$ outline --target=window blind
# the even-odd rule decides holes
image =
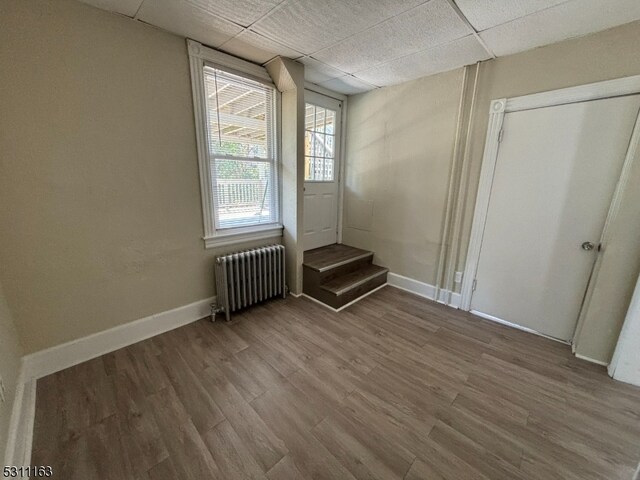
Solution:
[[[278,222],[278,206],[277,171],[275,159],[275,114],[275,92],[272,86],[205,65],[204,70],[204,81],[206,100],[206,118],[209,154],[209,170],[216,229],[223,229],[273,223]]]

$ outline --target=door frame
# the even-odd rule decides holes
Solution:
[[[639,276],[628,311],[625,318],[612,359],[608,366],[608,372],[609,376],[617,380],[640,386],[640,378],[633,374],[633,368],[626,365],[630,356],[633,355],[634,349],[637,349],[637,337],[632,336],[634,331],[640,323],[640,278]],[[622,372],[617,368],[622,366]]]
[[[461,289],[461,310],[471,311],[471,301],[489,205],[490,198],[505,114],[514,112],[581,102],[636,94],[640,93],[640,75],[628,77],[511,98],[493,99],[490,105],[489,120],[470,237]],[[636,121],[619,178],[606,219],[600,242],[602,252],[606,247],[611,223],[618,213],[633,161],[640,142],[640,114]],[[593,286],[600,267],[602,257],[599,253],[596,259],[581,308],[572,343],[575,344],[576,335],[579,331],[592,294]],[[493,319],[505,323],[509,323],[499,319]]]
[[[342,243],[343,229],[344,197],[344,181],[346,158],[346,126],[347,120],[348,98],[347,96],[305,81],[304,90],[317,94],[322,95],[334,100],[342,102],[341,114],[341,120],[339,154],[339,168],[337,172],[338,190],[337,215],[337,243]]]

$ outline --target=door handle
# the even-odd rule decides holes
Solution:
[[[595,245],[591,242],[587,242],[589,241],[582,243],[581,248],[586,251],[590,251],[594,249],[595,247]]]

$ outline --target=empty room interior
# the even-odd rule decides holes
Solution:
[[[343,479],[470,480],[640,480],[640,1],[625,0],[0,0],[0,432],[1,478],[53,478],[63,480]]]

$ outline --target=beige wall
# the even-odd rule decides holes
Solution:
[[[0,279],[26,354],[205,298],[214,294],[212,267],[215,250],[204,250],[200,194],[188,59],[184,39],[144,25],[70,0],[3,0],[0,4],[0,228]]]
[[[466,234],[462,237],[467,240],[470,229],[473,203],[475,199],[487,125],[489,103],[491,99],[516,96],[640,74],[640,56],[637,49],[640,44],[640,21],[588,36],[488,62],[481,67],[477,115],[473,132],[471,158],[470,202],[465,217]],[[640,272],[640,218],[637,207],[640,203],[640,166],[636,165],[620,216],[612,229],[613,236],[607,252],[603,255],[602,267],[595,286],[594,294],[582,327],[576,340],[577,353],[601,361],[608,362],[613,352],[632,294],[635,280]],[[466,252],[466,240],[462,251]]]
[[[22,355],[22,350],[9,308],[0,285],[0,376],[2,377],[5,387],[5,402],[0,404],[0,458],[4,458],[5,451],[7,444],[9,423],[12,410],[19,373],[20,359]]]
[[[346,144],[345,210],[343,228],[343,243],[375,251],[375,261],[390,268],[392,272],[432,284],[435,282],[447,193],[447,187],[453,149],[462,78],[462,69],[425,78],[349,98]]]
[[[0,3],[0,185],[0,279],[19,334],[27,353],[91,334],[145,316],[208,297],[213,294],[212,263],[215,251],[203,249],[201,211],[188,64],[184,39],[69,0],[5,0]],[[434,284],[441,240],[462,75],[459,70],[350,98],[347,138],[344,242],[376,250],[377,260],[394,272]],[[489,100],[558,88],[640,73],[640,26],[639,22],[600,33],[482,64],[476,115],[473,121],[469,155],[470,173],[461,249],[464,258],[483,147]],[[590,309],[579,338],[578,353],[607,361],[615,342],[632,287],[627,284],[640,268],[637,188],[627,195]],[[450,258],[460,267],[465,259]]]
[[[282,193],[281,197],[282,223],[284,227],[283,240],[286,249],[287,283],[292,293],[298,294],[302,293],[302,273],[303,251],[302,238],[303,230],[304,140],[304,65],[289,59],[277,58],[270,61],[266,67],[281,95],[281,143],[280,148],[281,170],[281,183]]]
[[[448,184],[454,131],[452,127],[457,106],[460,72],[454,72],[350,97],[350,105],[347,147],[347,215],[345,219],[345,242],[379,251],[378,261],[396,273],[434,284],[434,266],[439,248],[438,242],[443,228],[443,188]],[[463,270],[470,231],[487,126],[489,104],[492,99],[517,96],[632,75],[640,74],[640,21],[613,29],[481,64],[475,113],[471,125],[471,134],[467,155],[469,174],[468,190],[457,193],[466,198],[462,226],[460,256],[453,255],[446,260],[457,270]],[[604,258],[589,310],[577,339],[577,353],[605,362],[610,359],[640,267],[640,188],[640,166],[636,167],[619,219],[613,227],[613,238]],[[389,130],[397,125],[412,125],[415,137],[411,141],[393,142]],[[427,149],[416,167],[417,152],[411,152],[414,144]],[[349,225],[355,218],[368,224],[366,230],[357,230]]]

